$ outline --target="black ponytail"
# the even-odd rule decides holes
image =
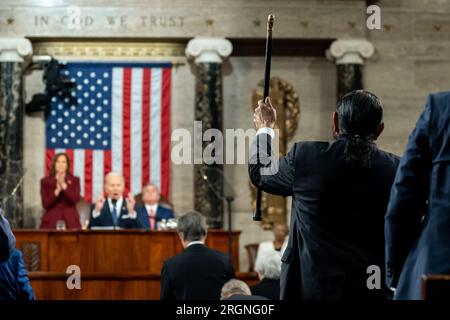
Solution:
[[[379,99],[373,94],[367,91],[361,90],[357,90],[344,95],[337,105],[337,112],[340,130],[339,139],[344,139],[346,142],[344,152],[344,160],[351,165],[370,168],[371,164],[372,154],[376,147],[374,142],[377,131],[382,121],[382,105]]]

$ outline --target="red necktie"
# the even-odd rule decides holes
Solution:
[[[155,230],[155,218],[154,211],[151,207],[149,210],[149,216],[150,228],[151,230]]]

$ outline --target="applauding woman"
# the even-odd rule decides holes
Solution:
[[[41,192],[42,204],[46,211],[43,216],[40,229],[56,229],[57,220],[63,220],[67,229],[81,229],[80,219],[79,214],[76,208],[76,204],[80,199],[80,185],[79,178],[70,174],[70,159],[66,153],[58,153],[53,157],[50,175],[41,179]]]

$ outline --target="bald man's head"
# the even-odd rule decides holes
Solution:
[[[110,198],[113,199],[118,199],[123,196],[123,195],[125,188],[125,184],[124,177],[121,175],[115,172],[109,172],[105,177],[105,191]]]

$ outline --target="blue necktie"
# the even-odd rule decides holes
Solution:
[[[117,211],[116,206],[117,205],[113,204],[113,211],[112,213],[114,226],[117,226],[118,219],[117,215]]]

